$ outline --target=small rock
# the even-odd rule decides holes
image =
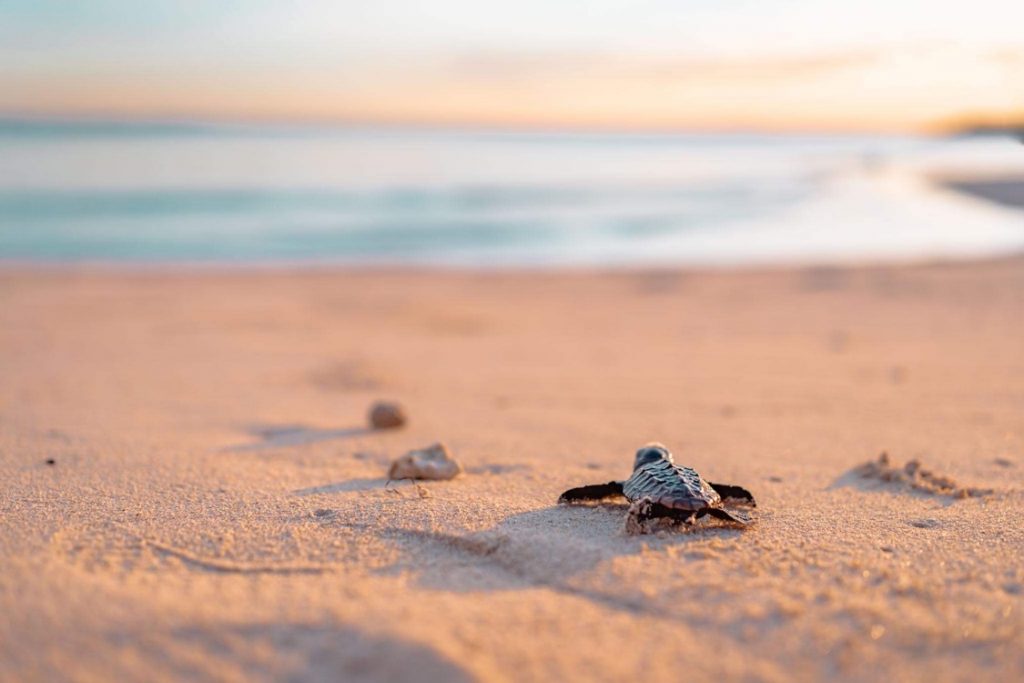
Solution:
[[[922,519],[909,520],[909,524],[915,527],[929,529],[936,528],[942,525],[940,521],[932,518],[924,518]]]
[[[51,458],[49,458],[45,460],[45,464],[52,466],[56,464],[56,463],[55,459]]]
[[[404,409],[399,403],[381,401],[374,404],[371,408],[369,414],[369,422],[374,429],[389,429],[401,427],[407,422],[407,417]]]
[[[460,463],[454,459],[446,447],[441,442],[424,449],[410,451],[396,460],[391,466],[388,475],[392,480],[408,479],[445,480],[453,478],[461,473],[463,469]]]

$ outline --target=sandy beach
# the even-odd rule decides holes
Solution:
[[[7,681],[811,681],[1013,681],[1024,676],[1024,259],[1014,258],[969,264],[721,271],[551,272],[199,269],[146,273],[128,269],[7,267],[0,277],[0,680]],[[622,505],[557,506],[557,495],[570,486],[626,478],[636,447],[657,439],[710,480],[745,485],[759,500],[755,523],[743,530],[718,525],[645,536],[625,535]],[[960,498],[861,477],[853,470],[885,451],[898,466],[912,459],[964,486],[993,489],[988,495]],[[387,465],[403,452],[439,441],[445,442],[467,470],[453,481],[386,484]],[[367,430],[366,410],[375,399],[400,399],[411,417],[405,429]]]
[[[993,176],[975,175],[971,177],[955,178],[946,178],[941,184],[965,194],[984,200],[1007,206],[1019,208],[1024,207],[1024,177],[1005,174],[1000,174]]]

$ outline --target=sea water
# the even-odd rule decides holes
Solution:
[[[873,136],[638,134],[171,124],[79,123],[0,121],[0,262],[44,262],[270,264],[314,263],[459,265],[468,267],[574,265],[700,265],[898,260],[1002,254],[1024,248],[1024,214],[952,192],[934,180],[938,176],[1024,170],[1024,148],[1008,140]]]

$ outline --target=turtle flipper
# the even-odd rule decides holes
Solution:
[[[694,520],[695,511],[670,508],[660,504],[652,502],[648,497],[631,503],[625,524],[626,533],[633,535],[640,535],[652,533],[661,528],[660,520],[671,520],[677,523],[692,524]]]
[[[637,505],[635,514],[638,521],[645,521],[657,518],[666,518],[685,523],[692,523],[694,519],[695,511],[681,509],[671,508],[661,504],[652,502],[648,499],[645,499]]]
[[[570,489],[562,493],[559,497],[558,503],[570,503],[579,501],[594,500],[599,500],[610,497],[623,495],[623,486],[622,482],[613,481],[605,484],[601,484],[589,485]]]
[[[756,508],[756,503],[751,493],[746,489],[739,486],[715,483],[709,482],[710,486],[720,495],[723,500],[728,499],[732,499],[737,503],[749,505]]]
[[[706,516],[712,516],[718,519],[743,526],[746,526],[750,523],[749,520],[737,513],[733,513],[721,508],[704,508],[696,513],[696,517],[699,518]]]

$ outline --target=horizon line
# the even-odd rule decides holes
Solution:
[[[0,109],[0,123],[9,124],[87,126],[245,127],[274,128],[336,128],[455,132],[499,133],[641,135],[748,135],[874,136],[887,137],[909,136],[936,137],[955,135],[977,125],[1006,125],[1009,115],[967,115],[950,118],[920,128],[910,129],[879,128],[869,129],[830,125],[804,126],[701,125],[697,124],[672,126],[542,121],[486,121],[470,119],[424,119],[392,117],[301,116],[297,117],[219,114],[204,114],[184,112],[158,112],[143,114],[91,111],[85,112],[6,110]]]

